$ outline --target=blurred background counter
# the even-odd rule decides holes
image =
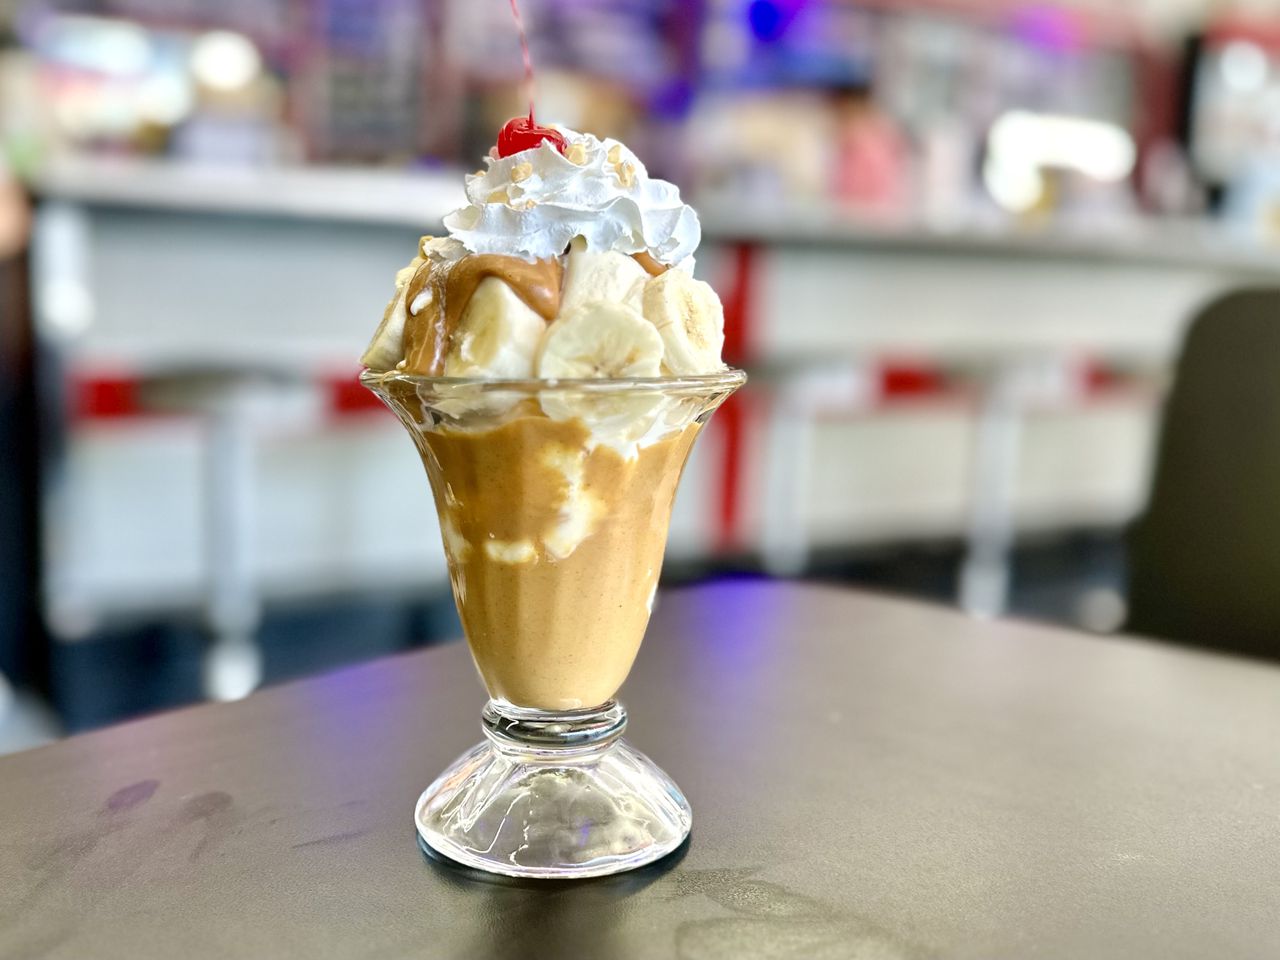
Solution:
[[[624,139],[701,209],[705,238],[696,269],[725,299],[729,360],[750,370],[752,384],[717,417],[689,467],[673,522],[668,579],[750,572],[841,579],[956,601],[977,614],[1014,611],[1111,631],[1125,620],[1124,530],[1145,507],[1160,407],[1188,320],[1219,292],[1280,280],[1280,18],[1265,4],[1154,0],[1123,8],[1100,2],[726,0],[526,1],[542,117]],[[215,14],[192,0],[67,0],[0,7],[0,140],[11,179],[31,192],[30,312],[17,312],[42,426],[39,523],[31,540],[40,613],[20,643],[52,651],[41,671],[7,670],[43,691],[73,729],[203,695],[237,696],[257,683],[456,634],[429,495],[413,450],[353,377],[394,272],[461,199],[461,180],[504,119],[521,110],[518,49],[504,0],[283,0],[222,3]],[[209,637],[226,670],[210,684]]]
[[[690,471],[673,531],[673,557],[702,562],[726,547],[792,573],[805,569],[795,550],[966,537],[972,522],[979,426],[988,395],[1015,374],[1024,429],[1010,508],[1020,528],[1048,531],[1121,526],[1141,508],[1160,387],[1186,319],[1218,290],[1280,277],[1275,256],[1203,222],[1141,224],[1098,234],[1003,227],[952,230],[856,221],[815,211],[756,211],[704,205],[706,239],[698,269],[729,301],[730,349],[756,376],[742,414],[728,418],[743,452],[728,465],[717,426]],[[176,378],[245,371],[261,393],[249,429],[261,432],[255,475],[254,565],[268,594],[298,594],[385,585],[443,585],[445,571],[419,466],[388,417],[352,381],[357,357],[388,288],[388,266],[409,259],[419,234],[433,231],[462,198],[457,173],[411,174],[312,168],[255,175],[150,162],[84,161],[52,167],[38,180],[37,298],[62,362],[71,423],[68,454],[50,524],[49,594],[59,623],[83,622],[87,614],[194,602],[205,583],[200,486],[203,422],[157,397]]]

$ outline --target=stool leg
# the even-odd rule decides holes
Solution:
[[[254,638],[262,614],[254,580],[253,549],[255,502],[254,450],[250,413],[243,389],[232,387],[208,417],[205,469],[207,583],[206,616],[213,639],[204,659],[203,684],[205,695],[214,700],[235,700],[247,695],[262,682],[262,654]]]
[[[1010,553],[1012,545],[1014,499],[1023,425],[1021,402],[1021,373],[1016,365],[1009,365],[997,371],[986,389],[979,412],[974,446],[970,516],[967,551],[960,573],[958,603],[967,612],[981,616],[999,616],[1007,610],[1010,575]]]
[[[813,448],[813,428],[812,415],[792,385],[783,385],[772,399],[769,420],[765,502],[761,535],[762,562],[768,573],[777,576],[796,576],[803,573],[808,563],[810,547],[805,506],[805,497]]]

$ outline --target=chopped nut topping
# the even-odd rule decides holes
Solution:
[[[533,168],[531,162],[523,162],[512,167],[510,176],[512,181],[517,183],[522,181],[531,176],[533,172]]]
[[[621,185],[628,188],[635,184],[636,172],[635,165],[628,161],[617,165],[616,172]]]
[[[585,142],[580,141],[575,141],[566,148],[564,155],[570,162],[576,165],[584,165],[587,159]]]
[[[621,144],[616,144],[609,149],[606,157],[608,162],[612,164],[618,164],[621,158]]]
[[[510,203],[510,197],[505,188],[491,192],[486,199],[486,203]]]

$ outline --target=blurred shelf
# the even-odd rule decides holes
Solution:
[[[314,167],[243,168],[135,159],[64,158],[46,165],[31,185],[38,196],[100,205],[149,209],[259,215],[403,226],[426,229],[438,226],[444,214],[465,202],[461,170],[427,170],[416,172],[364,168]]]
[[[1272,278],[1280,276],[1280,245],[1266,246],[1209,221],[1190,219],[1127,219],[1085,224],[1020,227],[1004,222],[963,221],[943,226],[917,220],[874,220],[853,216],[832,205],[753,204],[738,198],[703,197],[696,200],[708,241],[755,242],[776,245],[817,245],[931,254],[1000,257],[1012,256],[1090,262],[1121,262],[1214,270]],[[411,171],[313,167],[244,169],[183,164],[151,160],[78,158],[58,160],[45,168],[31,186],[39,196],[107,206],[284,217],[439,230],[444,215],[464,202],[461,169]]]
[[[921,253],[1115,262],[1218,270],[1280,277],[1280,245],[1269,246],[1242,237],[1213,222],[1195,219],[1139,218],[1111,222],[1102,226],[1067,225],[1019,226],[1003,222],[963,221],[941,225],[910,219],[871,219],[852,216],[834,207],[759,205],[704,198],[698,205],[707,238],[775,244],[837,246]]]

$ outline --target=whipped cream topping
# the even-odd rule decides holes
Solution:
[[[582,235],[591,249],[629,254],[646,252],[662,263],[677,264],[692,254],[700,241],[700,225],[695,211],[681,201],[678,188],[665,180],[650,178],[637,156],[618,140],[598,138],[556,126],[569,142],[564,155],[548,142],[504,158],[486,157],[487,169],[466,177],[468,205],[444,217],[448,232],[474,254],[488,253],[539,259],[562,255],[572,239]]]

